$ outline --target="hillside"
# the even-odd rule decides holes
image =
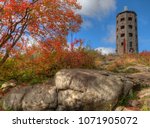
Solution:
[[[150,52],[143,52],[139,54],[133,54],[120,56],[114,55],[102,55],[92,50],[86,50],[82,51],[78,51],[74,52],[70,51],[67,56],[70,54],[75,56],[68,61],[64,60],[63,63],[58,63],[52,66],[47,63],[43,64],[44,67],[50,67],[50,71],[42,70],[42,73],[39,68],[40,64],[38,65],[25,65],[29,63],[24,63],[24,69],[18,70],[20,66],[20,61],[16,61],[15,66],[13,60],[8,60],[6,64],[1,68],[0,73],[1,73],[0,78],[1,87],[0,91],[1,109],[4,110],[117,110],[121,111],[132,110],[150,110]]]

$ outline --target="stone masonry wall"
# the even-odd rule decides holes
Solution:
[[[121,55],[127,53],[138,53],[138,42],[137,25],[137,17],[135,12],[131,11],[125,11],[123,12],[118,14],[116,20],[116,36],[117,54]]]

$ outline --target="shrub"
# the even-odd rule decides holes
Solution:
[[[34,45],[32,47],[28,47],[24,53],[17,54],[17,55],[12,58],[8,59],[6,63],[1,67],[0,76],[3,81],[6,81],[10,79],[14,79],[18,81],[19,82],[27,82],[33,84],[41,82],[51,77],[53,77],[58,70],[66,68],[68,69],[73,68],[87,68],[89,69],[96,68],[95,63],[95,59],[99,56],[97,52],[91,49],[84,48],[80,45],[77,49],[75,46],[77,43],[81,44],[81,41],[77,41],[72,44],[71,43],[71,48],[68,48],[68,46],[62,46],[62,44],[58,42],[59,43],[55,42],[50,42],[51,46],[52,47],[48,47],[44,44]]]

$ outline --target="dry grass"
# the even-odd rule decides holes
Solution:
[[[143,52],[139,54],[128,54],[124,55],[114,58],[115,59],[111,62],[113,63],[111,63],[106,66],[106,70],[117,72],[122,69],[124,69],[130,66],[142,65],[143,66],[150,66],[150,52]]]

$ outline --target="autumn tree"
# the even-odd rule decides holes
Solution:
[[[77,0],[0,0],[0,53],[1,57],[0,62],[0,67],[8,58],[8,57],[12,55],[12,52],[18,51],[22,49],[27,43],[28,41],[28,37],[32,37],[34,39],[38,42],[48,43],[49,41],[65,43],[66,41],[66,37],[69,31],[71,31],[75,32],[79,30],[80,25],[82,21],[80,16],[74,12],[76,9],[80,9],[80,7],[76,1]],[[51,48],[51,44],[46,44],[50,46]]]

